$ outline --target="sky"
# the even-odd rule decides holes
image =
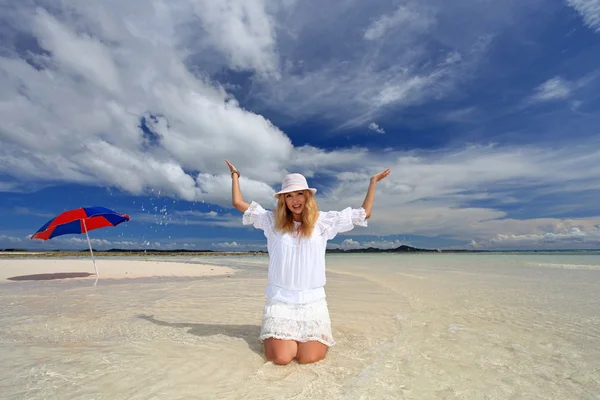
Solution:
[[[231,180],[225,158],[240,170],[243,198],[271,209],[285,173],[302,172],[317,191],[318,207],[324,211],[361,207],[371,175],[390,167],[393,173],[378,184],[374,209],[367,228],[358,227],[329,241],[329,249],[392,248],[402,245],[442,249],[600,249],[600,0],[421,0],[417,1],[215,0],[107,0],[92,2],[73,0],[0,0],[0,248],[85,250],[85,235],[67,235],[47,241],[30,240],[30,236],[56,214],[78,207],[103,206],[131,216],[129,223],[90,232],[93,248],[176,249],[234,251],[266,250],[264,234],[241,223],[241,214],[231,206]]]

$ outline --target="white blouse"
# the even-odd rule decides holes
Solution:
[[[275,230],[275,216],[272,211],[268,211],[253,201],[243,216],[243,225],[250,225],[263,230],[266,237],[269,256],[268,283],[265,294],[268,299],[282,301],[295,304],[302,304],[320,300],[325,298],[324,286],[326,282],[325,271],[325,254],[327,241],[334,238],[338,233],[352,230],[354,225],[367,226],[366,213],[363,208],[353,209],[349,207],[341,211],[320,212],[317,222],[310,238],[296,238],[290,233],[285,233]],[[300,224],[296,222],[296,227]]]

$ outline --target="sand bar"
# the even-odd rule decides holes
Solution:
[[[190,263],[135,260],[96,259],[96,265],[99,271],[100,279],[127,279],[153,277],[201,277],[234,274],[234,269],[220,266]],[[0,282],[15,282],[28,280],[79,279],[96,279],[94,267],[91,259],[83,260],[45,259],[0,259]]]

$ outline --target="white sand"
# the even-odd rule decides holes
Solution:
[[[126,260],[107,258],[96,259],[96,265],[99,271],[100,279],[127,279],[164,276],[181,277],[197,277],[223,275],[230,275],[234,273],[233,269],[227,267],[177,262]],[[96,279],[93,263],[91,259],[66,260],[60,259],[41,259],[27,258],[25,259],[0,259],[0,282],[10,282],[7,278],[37,275],[37,281],[47,275],[71,273],[89,273],[91,276],[71,278],[69,279]]]

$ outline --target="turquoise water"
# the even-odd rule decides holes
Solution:
[[[360,392],[386,387],[385,398],[395,398],[576,399],[600,399],[600,262],[600,255],[469,254],[453,255],[420,254],[396,256],[359,256],[351,260],[345,257],[330,258],[330,270],[340,270],[376,282],[390,294],[390,298],[403,297],[409,305],[397,314],[397,327],[390,342],[383,345],[374,364],[369,366],[366,381],[350,398],[360,398]]]

